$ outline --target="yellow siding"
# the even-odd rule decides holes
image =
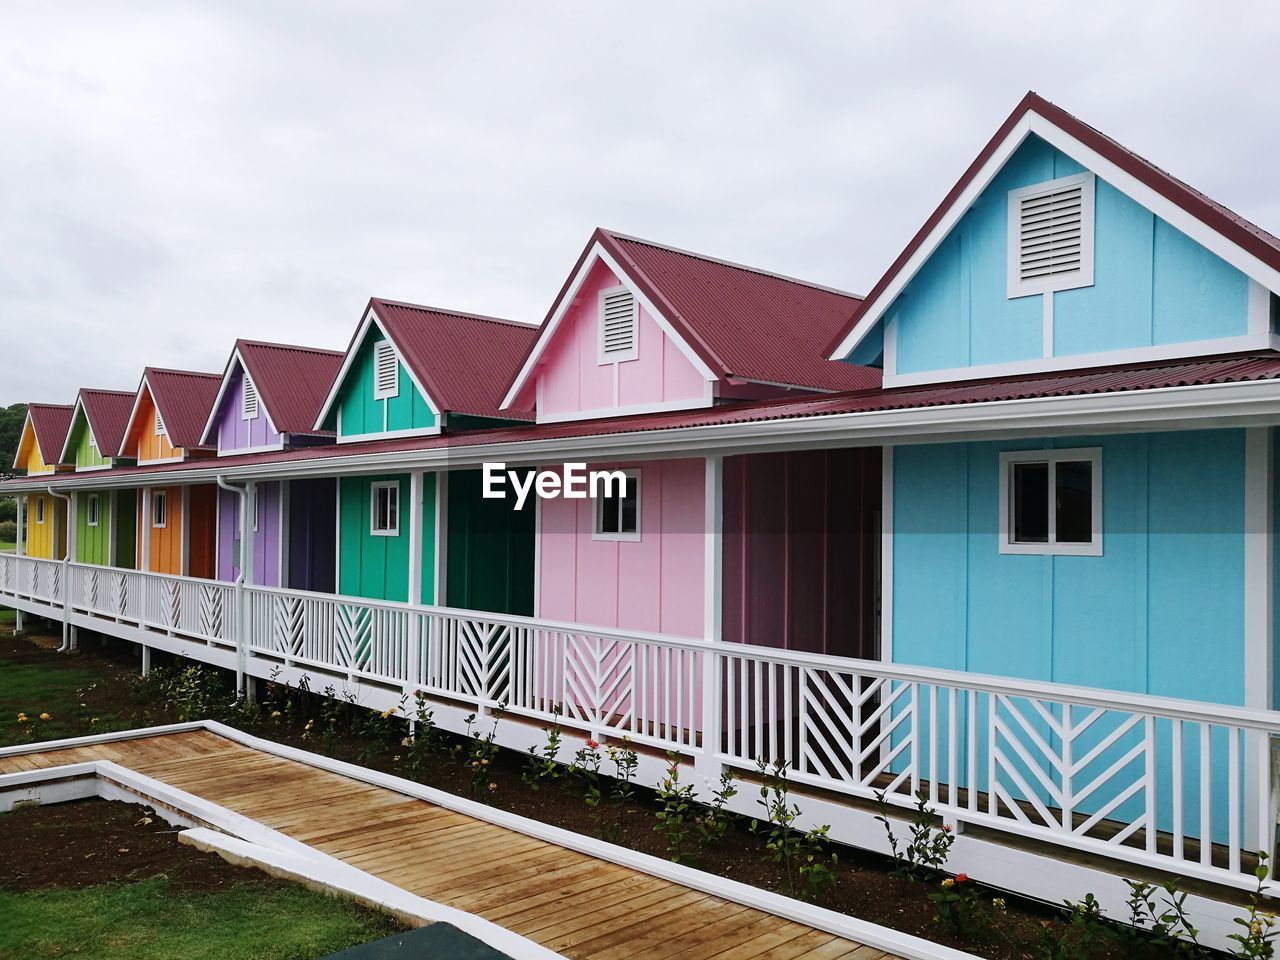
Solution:
[[[25,469],[28,475],[48,474],[54,472],[53,467],[47,464],[42,457],[34,435],[34,431],[29,418],[24,425],[18,448],[19,452],[17,467],[21,469]]]
[[[27,532],[25,552],[28,556],[45,559],[62,559],[65,553],[66,535],[66,514],[65,501],[45,493],[28,495],[26,507],[26,526]],[[40,508],[39,504],[43,504],[43,522],[36,522]]]

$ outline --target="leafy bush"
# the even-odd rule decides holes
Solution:
[[[0,542],[16,543],[17,537],[17,527],[16,522],[10,520],[6,520],[0,523]]]

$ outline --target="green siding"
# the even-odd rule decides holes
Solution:
[[[72,445],[75,452],[74,460],[76,467],[80,469],[105,466],[109,465],[109,459],[101,455],[90,443],[90,432],[85,415],[82,408],[77,413],[71,428]]]
[[[374,369],[373,356],[375,343],[387,339],[375,325],[370,329],[342,383],[335,406],[339,416],[331,415],[325,426],[338,431],[341,437],[370,436],[394,431],[423,430],[436,427],[437,421],[428,404],[416,388],[403,364],[399,365],[399,395],[393,398],[380,400],[374,398]]]
[[[452,471],[448,476],[447,572],[446,589],[448,606],[499,613],[532,615],[534,595],[534,507],[528,503],[522,511],[515,511],[513,498],[485,499],[482,495],[482,475],[480,471]]]
[[[115,566],[124,569],[136,569],[137,509],[137,491],[121,489],[115,492],[116,501],[114,530],[116,541]]]
[[[410,477],[406,474],[340,478],[339,485],[339,560],[338,593],[346,595],[401,602],[408,600],[410,491]],[[399,533],[395,536],[374,536],[371,532],[371,485],[377,481],[398,480],[400,492]],[[435,474],[425,474],[423,483],[422,530],[423,567],[422,578],[422,603],[433,603],[435,522]]]
[[[81,563],[105,566],[110,564],[111,520],[111,493],[106,491],[76,492],[77,504],[76,560]],[[95,527],[88,524],[90,498],[97,497],[98,509],[98,522]]]

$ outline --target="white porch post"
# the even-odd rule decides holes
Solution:
[[[17,530],[15,549],[15,555],[20,557],[26,554],[26,522],[28,518],[27,499],[26,495],[15,495]],[[17,635],[23,630],[23,614],[21,610],[15,607],[15,614],[13,634]],[[15,572],[15,577],[21,576],[20,572]],[[18,585],[15,581],[15,592]]]
[[[1244,690],[1244,706],[1266,709],[1272,708],[1273,648],[1273,514],[1274,480],[1272,427],[1246,428],[1245,437]],[[1274,847],[1274,799],[1271,795],[1271,745],[1269,736],[1259,732],[1249,732],[1246,736],[1245,793],[1245,844],[1247,850],[1263,850],[1271,855]]]
[[[722,640],[723,581],[723,457],[706,457],[704,488],[704,639],[711,643]],[[712,789],[718,782],[723,769],[716,756],[720,751],[721,737],[720,666],[716,653],[708,651],[702,653],[701,716],[701,751],[695,759],[695,771]]]
[[[180,555],[179,571],[184,576],[189,576],[190,572],[189,567],[191,527],[190,493],[191,487],[184,484],[181,488],[181,508]],[[171,524],[172,520],[167,518],[165,522]]]
[[[138,528],[141,542],[138,550],[140,572],[150,572],[151,492],[151,486],[143,486],[139,503],[139,519]]]
[[[410,473],[409,517],[408,602],[412,607],[422,604],[423,573],[422,568],[424,500],[424,473],[420,469]],[[409,679],[404,688],[405,695],[411,697],[421,676],[421,614],[410,614],[407,640],[410,645],[408,656]]]

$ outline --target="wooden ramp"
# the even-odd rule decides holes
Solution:
[[[901,960],[896,955],[507,829],[377,786],[248,747],[203,730],[0,757],[0,774],[91,760],[109,760],[255,820],[422,897],[479,915],[575,960],[876,960]]]

